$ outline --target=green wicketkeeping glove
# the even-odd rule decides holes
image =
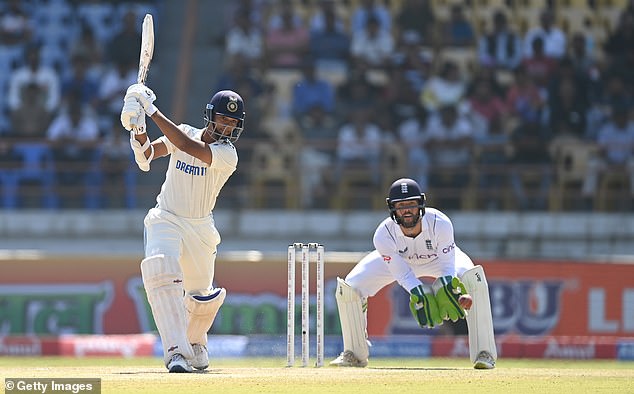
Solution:
[[[439,310],[439,314],[442,319],[449,319],[455,322],[459,319],[465,318],[466,314],[465,310],[460,305],[458,301],[460,296],[467,293],[464,285],[459,278],[448,275],[443,277],[438,277],[431,286],[435,294]]]
[[[425,286],[427,289],[420,285],[410,290],[410,309],[413,316],[421,327],[433,328],[434,327],[442,324],[443,320],[440,315],[437,303],[431,288],[429,286]]]

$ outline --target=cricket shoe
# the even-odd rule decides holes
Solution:
[[[369,361],[365,360],[360,360],[355,356],[353,352],[349,350],[346,350],[340,354],[337,358],[329,363],[331,365],[341,367],[366,367]]]
[[[205,345],[200,344],[196,343],[197,344],[192,344],[192,347],[194,355],[190,362],[192,367],[198,370],[203,370],[208,368],[209,364],[209,360],[207,348]]]
[[[481,351],[478,355],[474,364],[474,368],[477,369],[494,369],[495,367],[495,361],[491,354],[487,351]]]
[[[193,371],[192,367],[182,355],[177,353],[172,356],[167,366],[169,373],[188,373]]]

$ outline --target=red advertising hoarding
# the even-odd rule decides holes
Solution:
[[[132,334],[153,331],[154,327],[140,279],[139,261],[116,259],[51,259],[49,260],[0,260],[0,335],[27,335],[46,336],[68,334]],[[634,264],[580,263],[561,261],[480,261],[485,269],[489,283],[496,334],[500,336],[583,336],[634,337]],[[228,297],[211,332],[222,334],[283,334],[286,329],[286,261],[261,261],[257,262],[225,261],[219,258],[216,269],[216,285],[228,288]],[[369,300],[368,329],[370,337],[412,332],[418,329],[407,308],[407,295],[397,285],[391,285]],[[325,328],[326,335],[340,332],[334,292],[336,277],[346,275],[355,264],[351,262],[326,264]]]

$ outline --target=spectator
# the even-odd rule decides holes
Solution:
[[[386,103],[384,106],[384,110],[389,112],[393,115],[395,124],[399,125],[404,122],[413,118],[418,118],[426,114],[426,110],[421,107],[419,100],[420,94],[425,81],[422,79],[427,77],[427,65],[420,65],[421,70],[410,69],[406,63],[399,65],[394,65],[390,68],[389,79],[390,83],[385,84],[382,89],[381,96]],[[420,180],[416,180],[421,184]]]
[[[89,74],[88,69],[89,65],[89,61],[87,57],[80,55],[76,55],[72,60],[72,68],[69,76],[64,79],[62,83],[62,100],[64,104],[68,104],[69,96],[78,93],[80,97],[81,102],[89,106],[88,110],[96,110],[98,105],[99,82],[94,76]]]
[[[419,96],[430,75],[432,63],[432,58],[428,51],[422,48],[420,38],[414,31],[410,31],[404,34],[402,43],[398,51],[394,55],[392,60],[395,65],[404,73],[407,80],[411,85],[410,89],[415,90]]]
[[[451,61],[446,61],[442,66],[438,74],[432,77],[425,85],[421,95],[421,101],[423,106],[429,111],[434,112],[441,106],[448,105],[457,105],[462,101],[466,92],[466,84],[462,79],[457,64]]]
[[[310,56],[315,59],[317,68],[329,71],[341,71],[347,74],[350,51],[350,36],[343,30],[338,27],[336,15],[331,9],[327,8],[323,11],[323,27],[311,30],[310,37]],[[331,0],[324,0],[325,4],[335,3]]]
[[[130,85],[136,83],[138,69],[136,65],[138,60],[133,63],[127,63],[122,59],[118,59],[114,66],[110,66],[101,80],[99,87],[99,101],[102,109],[99,112],[100,117],[99,122],[104,130],[109,129],[120,122],[121,103],[121,99]]]
[[[337,143],[337,153],[335,175],[335,182],[339,182],[342,178],[345,171],[349,169],[355,169],[366,171],[374,186],[378,186],[380,182],[380,148],[383,140],[381,131],[377,125],[373,124],[370,120],[369,108],[365,107],[358,107],[352,109],[350,122],[343,125],[338,132]]]
[[[366,63],[371,67],[381,68],[385,66],[392,55],[394,50],[394,42],[390,32],[381,29],[379,19],[371,15],[367,21],[365,29],[360,31],[353,30],[351,46],[351,54],[356,61],[361,61]]]
[[[443,201],[441,205],[446,206],[450,209],[456,209],[460,207],[460,197],[462,188],[469,183],[469,169],[472,163],[472,152],[474,133],[471,123],[460,114],[456,103],[448,103],[439,107],[437,114],[431,115],[426,126],[427,146],[431,162],[429,181],[430,190],[434,190],[433,194]],[[437,189],[446,189],[441,192]]]
[[[281,22],[279,27],[274,26],[269,28],[265,39],[267,66],[273,68],[295,68],[300,66],[309,49],[309,30],[302,24],[297,24],[294,20],[294,13],[293,2],[286,1],[282,3],[282,8],[280,16]]]
[[[542,37],[536,37],[533,42],[532,46],[533,50],[531,55],[524,58],[522,62],[528,77],[532,79],[540,88],[546,88],[550,79],[557,71],[557,60],[553,58],[546,56],[544,52],[544,43]]]
[[[336,94],[337,106],[335,109],[338,117],[344,122],[350,121],[349,116],[357,107],[375,108],[377,102],[377,98],[382,88],[369,80],[367,66],[365,63],[361,63],[356,67],[352,68],[347,80],[337,88],[337,96]]]
[[[21,137],[32,138],[44,137],[47,128],[60,103],[60,83],[58,75],[53,69],[41,64],[39,46],[31,43],[25,50],[26,64],[12,72],[9,78],[8,104],[11,115],[12,126],[16,135]]]
[[[399,47],[404,43],[407,36],[413,34],[419,39],[421,43],[428,45],[432,44],[434,39],[436,18],[429,0],[405,0],[399,10],[396,16],[395,33],[397,40],[397,46]]]
[[[102,152],[101,165],[101,169],[103,173],[103,185],[105,185],[102,192],[109,207],[115,208],[124,207],[131,209],[136,207],[136,200],[133,180],[138,170],[130,146],[128,134],[114,127],[110,132],[106,133],[101,146]]]
[[[552,181],[552,164],[547,148],[549,144],[549,136],[545,129],[530,123],[523,123],[512,132],[513,155],[510,161],[510,181],[513,194],[517,203],[517,210],[546,210],[548,194]]]
[[[576,72],[581,75],[583,75],[593,81],[597,81],[599,77],[599,71],[596,57],[592,53],[588,51],[586,43],[586,38],[584,34],[580,32],[573,35],[568,53],[568,57],[572,63]]]
[[[607,69],[601,81],[601,90],[596,99],[591,102],[591,106],[588,112],[587,121],[588,138],[596,139],[596,134],[603,124],[611,119],[611,109],[613,105],[623,103],[628,106],[634,106],[633,88],[627,82],[627,72],[618,68],[614,69]]]
[[[577,73],[572,62],[569,58],[563,58],[561,62],[557,73],[552,79],[550,84],[548,97],[550,128],[554,138],[571,136],[580,140],[586,140],[587,113],[589,109],[589,79],[583,74]]]
[[[334,0],[319,0],[318,10],[311,16],[309,26],[311,34],[322,33],[326,31],[335,32],[341,34],[346,34],[345,21],[337,13],[337,2]],[[331,18],[331,21],[326,20]]]
[[[32,34],[32,28],[29,16],[25,10],[25,4],[19,0],[8,0],[6,6],[0,9],[0,45],[19,48],[26,44],[31,40]]]
[[[532,28],[527,32],[524,38],[524,56],[529,58],[533,56],[533,43],[536,38],[541,38],[543,42],[544,55],[551,58],[559,59],[566,54],[566,37],[562,30],[554,25],[554,10],[546,8],[540,13],[540,25]]]
[[[511,116],[513,116],[517,123],[522,124],[527,123],[539,125],[544,123],[544,109],[545,103],[542,94],[537,86],[527,74],[524,66],[521,65],[514,70],[514,79],[509,87],[506,97],[506,105],[510,112]]]
[[[307,114],[315,105],[328,114],[332,114],[335,105],[334,88],[329,82],[316,76],[314,62],[310,60],[306,60],[302,68],[302,79],[296,83],[293,89],[292,110],[294,116],[297,120]]]
[[[298,119],[298,123],[301,133],[301,146],[300,163],[302,176],[300,180],[301,194],[301,206],[305,208],[315,208],[315,203],[322,207],[324,202],[328,200],[331,190],[327,187],[332,181],[332,177],[328,173],[328,169],[332,168],[337,137],[336,120],[318,104],[310,107],[306,113]]]
[[[61,186],[65,188],[65,193],[59,193],[67,196],[61,200],[72,206],[76,188],[84,186],[87,182],[95,180],[94,174],[88,171],[94,167],[98,151],[97,146],[99,139],[99,130],[96,119],[87,111],[81,100],[78,92],[69,99],[67,111],[62,111],[53,121],[47,131],[47,138],[51,142],[57,175],[56,178]]]
[[[113,28],[118,21],[119,17],[116,5],[106,1],[100,0],[86,0],[74,3],[76,14],[81,22],[81,36],[87,33],[94,36],[96,42],[108,42],[116,32]]]
[[[295,8],[293,0],[277,0],[268,5],[268,7],[275,9],[269,13],[267,24],[267,30],[279,30],[285,25],[291,26],[293,28],[302,28],[306,27],[304,20],[296,8]],[[285,19],[289,19],[286,22]]]
[[[477,187],[480,189],[478,195],[485,196],[483,207],[488,210],[499,210],[504,204],[504,194],[499,191],[505,190],[508,183],[508,171],[512,153],[513,146],[511,142],[510,134],[504,127],[494,127],[489,129],[487,133],[477,134],[474,139],[474,163],[478,169]],[[480,207],[479,202],[477,206]]]
[[[141,41],[141,37],[138,26],[136,13],[132,10],[127,10],[123,17],[123,27],[111,40],[108,47],[108,59],[115,64],[137,64],[139,57],[139,50]]]
[[[480,64],[497,69],[511,70],[518,66],[522,59],[522,42],[520,36],[516,33],[509,29],[506,14],[501,10],[497,10],[493,16],[493,30],[480,38],[478,45],[478,55]]]
[[[476,77],[473,83],[473,89],[468,98],[469,107],[474,114],[482,120],[484,128],[484,134],[491,133],[497,135],[504,132],[504,128],[506,123],[506,115],[508,111],[503,99],[495,94],[493,85],[490,79]]]
[[[260,77],[250,65],[249,59],[240,54],[229,57],[226,61],[226,64],[215,86],[215,91],[226,90],[240,91],[243,95],[244,89],[248,90],[250,98],[257,98],[266,91],[265,87]],[[241,89],[237,90],[240,85]],[[251,118],[251,112],[249,117]]]
[[[614,31],[607,38],[604,45],[604,51],[607,63],[606,68],[613,70],[617,69],[630,75],[628,78],[631,84],[632,78],[631,71],[634,66],[634,13],[630,12],[623,12],[620,17],[617,25]]]
[[[448,21],[444,24],[442,38],[443,43],[447,46],[466,47],[472,46],[475,40],[475,34],[471,23],[465,18],[462,5],[456,3],[451,6],[450,17]]]
[[[223,31],[228,31],[236,25],[236,20],[240,13],[246,13],[248,19],[250,23],[261,31],[265,29],[264,21],[265,15],[269,6],[269,0],[238,0],[227,2],[222,7],[224,14],[222,18],[224,25]]]
[[[263,50],[264,40],[261,31],[254,25],[250,22],[247,10],[238,10],[235,17],[235,25],[227,32],[225,44],[225,51],[227,55],[232,56],[239,55],[248,60],[251,65],[257,67],[263,55]]]
[[[407,174],[410,174],[413,179],[416,180],[423,190],[427,190],[429,184],[428,180],[430,163],[426,145],[428,136],[426,128],[427,122],[427,112],[419,106],[415,114],[398,125],[398,134],[400,142],[407,154]]]
[[[71,44],[69,52],[71,59],[80,58],[85,59],[87,69],[86,71],[89,76],[93,78],[99,78],[103,73],[104,53],[103,42],[96,38],[92,29],[89,25],[83,24],[81,28],[81,33],[78,39]]]
[[[582,187],[582,195],[589,206],[596,194],[599,189],[599,179],[605,174],[609,172],[623,172],[629,175],[630,192],[633,203],[634,201],[634,123],[630,119],[630,114],[632,107],[625,102],[620,102],[612,105],[611,110],[611,119],[599,130],[596,141],[600,150],[598,157],[589,160],[587,168],[587,172]]]
[[[353,9],[351,19],[351,33],[353,36],[366,30],[368,22],[372,19],[376,19],[380,30],[391,35],[392,25],[391,21],[392,17],[390,12],[386,7],[374,0],[360,0],[355,9]]]

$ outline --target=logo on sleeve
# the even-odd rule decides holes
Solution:
[[[452,252],[455,248],[455,242],[442,249],[442,252],[445,254]]]

